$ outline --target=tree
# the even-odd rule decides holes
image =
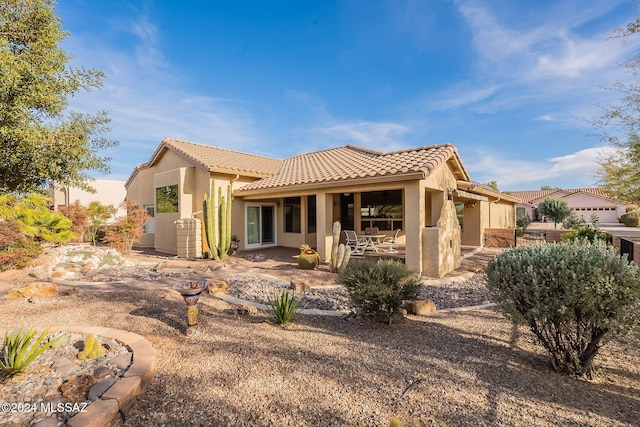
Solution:
[[[562,188],[558,187],[553,187],[546,185],[542,186],[541,185],[541,190],[559,190]]]
[[[548,197],[543,200],[538,206],[538,210],[541,215],[545,216],[554,221],[554,228],[557,228],[557,223],[561,222],[571,214],[571,210],[566,201],[558,198]]]
[[[112,217],[116,212],[116,208],[112,205],[104,205],[97,201],[91,201],[87,208],[89,219],[88,224],[87,235],[91,240],[94,246],[96,245],[98,233],[100,229],[108,219]]]
[[[69,35],[61,27],[60,19],[54,14],[54,0],[5,0],[0,3],[0,191],[22,193],[33,191],[41,187],[50,180],[63,184],[91,190],[90,185],[86,181],[90,170],[108,172],[108,158],[101,158],[96,152],[117,144],[98,135],[108,131],[109,118],[105,112],[99,112],[95,115],[78,113],[68,109],[68,98],[83,90],[89,90],[101,87],[103,74],[97,70],[67,67],[67,63],[71,57],[58,44]]]
[[[127,216],[118,220],[107,228],[104,240],[121,253],[125,255],[129,253],[132,248],[134,243],[139,240],[143,233],[144,224],[148,221],[149,217],[145,209],[138,207],[132,199],[126,199],[124,203],[127,212]]]
[[[614,147],[614,151],[600,159],[600,166],[597,172],[599,184],[605,188],[612,197],[626,201],[640,201],[640,56],[636,55],[623,64],[631,78],[629,83],[619,81],[614,84],[612,89],[621,93],[621,100],[616,104],[603,107],[603,115],[598,119],[594,120],[594,125],[606,129],[600,136]],[[629,37],[640,32],[640,18],[636,18],[624,28],[620,28],[614,31],[612,38],[621,38],[624,42]]]
[[[60,207],[59,212],[71,220],[72,224],[71,230],[74,232],[76,236],[73,242],[80,243],[84,242],[85,236],[88,226],[88,213],[86,208],[82,206],[77,199],[74,203],[69,205]]]
[[[492,181],[485,182],[483,185],[495,191],[499,192],[498,184],[496,180],[490,180]]]

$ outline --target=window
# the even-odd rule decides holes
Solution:
[[[291,233],[301,233],[301,197],[289,197],[284,199],[284,232]]]
[[[147,213],[149,217],[149,218],[145,223],[143,228],[143,232],[146,234],[153,234],[154,232],[154,224],[153,219],[155,215],[155,206],[153,205],[144,205],[144,208]]]
[[[381,191],[365,192],[361,193],[361,206],[360,210],[361,218],[361,229],[363,230],[369,227],[375,227],[381,230],[392,230],[402,228],[403,217],[402,198],[402,190],[387,190]]]
[[[308,196],[307,201],[307,233],[316,233],[316,195],[311,195],[313,196]]]
[[[172,186],[167,186],[156,188],[156,201],[157,213],[178,213],[178,185],[170,185]]]
[[[462,232],[464,229],[464,203],[456,203],[455,206],[457,218],[459,222],[459,225]]]

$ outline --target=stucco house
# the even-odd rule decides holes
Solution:
[[[94,193],[75,187],[62,185],[58,183],[54,182],[48,187],[48,195],[53,201],[53,209],[57,211],[61,208],[75,203],[77,201],[81,205],[85,207],[95,200],[104,205],[113,205],[117,210],[115,217],[121,217],[126,216],[126,209],[121,206],[126,197],[125,181],[119,180],[95,179],[89,183],[95,189]]]
[[[330,257],[333,221],[340,220],[343,229],[362,233],[368,227],[377,227],[381,234],[392,236],[397,228],[401,228],[400,243],[406,247],[405,262],[409,268],[429,276],[442,276],[459,265],[461,244],[481,246],[484,227],[514,227],[516,198],[486,188],[471,181],[454,146],[449,144],[421,147],[385,153],[351,145],[298,155],[282,160],[168,138],[162,141],[148,162],[137,166],[126,183],[127,197],[146,209],[153,218],[139,244],[164,252],[186,256],[200,256],[202,235],[191,229],[201,227],[203,194],[217,198],[217,189],[231,186],[233,197],[231,223],[232,233],[240,238],[240,249],[248,250],[273,246],[298,247],[305,242],[316,249],[324,261]]]
[[[519,198],[523,202],[516,205],[517,215],[527,215],[534,220],[540,220],[542,219],[537,211],[537,207],[545,198],[549,197],[558,198],[566,201],[572,212],[577,216],[583,218],[587,221],[591,220],[592,215],[597,215],[599,223],[615,223],[619,222],[619,217],[625,213],[625,204],[608,196],[605,190],[601,188],[581,188],[577,189],[558,189],[523,191],[514,191],[510,193],[511,196]]]

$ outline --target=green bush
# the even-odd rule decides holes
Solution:
[[[284,325],[292,321],[299,308],[300,300],[295,298],[295,296],[290,295],[288,291],[284,290],[281,294],[275,296],[273,301],[269,304],[272,310],[271,317],[274,322],[280,325]]]
[[[639,209],[640,207],[636,204],[630,203],[625,206],[625,212],[627,212]]]
[[[420,279],[415,273],[407,269],[405,265],[398,262],[386,260],[380,260],[376,262],[359,261],[349,263],[340,275],[340,283],[346,287],[354,304],[367,313],[384,314],[389,324],[391,324],[392,315],[398,311],[404,300],[415,299],[418,293],[420,285]]]
[[[640,226],[640,209],[635,209],[637,210],[631,210],[620,216],[620,220],[625,226],[632,227],[636,227]]]
[[[567,242],[582,240],[586,240],[592,243],[600,240],[612,245],[613,238],[611,234],[601,230],[596,226],[584,222],[568,232],[562,235],[562,241]]]
[[[35,327],[27,331],[21,328],[19,330],[5,334],[4,342],[2,352],[2,357],[0,360],[0,368],[3,378],[10,378],[16,375],[24,373],[27,367],[43,352],[48,348],[55,344],[60,337],[56,339],[46,340],[47,335],[49,328],[40,335],[32,345],[32,341],[36,332]]]
[[[491,290],[500,311],[517,323],[526,323],[552,357],[552,364],[555,370],[589,378],[594,376],[593,360],[608,335],[630,333],[637,325],[640,315],[640,269],[630,264],[618,255],[614,248],[608,247],[601,242],[596,243],[579,242],[526,246],[510,249],[496,256],[487,267],[487,286]]]

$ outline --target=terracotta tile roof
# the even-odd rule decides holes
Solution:
[[[599,197],[613,200],[603,188],[580,188],[576,189],[559,189],[541,190],[519,191],[512,191],[508,193],[512,196],[516,197],[528,203],[536,201],[542,201],[544,198],[549,197],[563,198],[576,193],[582,192],[591,194]]]
[[[151,164],[156,155],[164,147],[172,148],[171,149],[207,169],[212,171],[229,172],[235,172],[246,175],[262,177],[270,176],[277,172],[282,161],[277,159],[245,153],[227,149],[169,138],[165,138],[152,157]]]
[[[449,144],[444,144],[384,153],[350,145],[294,156],[283,160],[278,173],[272,176],[247,185],[237,190],[238,193],[287,187],[304,184],[318,184],[372,177],[397,176],[415,173],[423,173],[427,176],[438,167],[453,159],[458,163],[461,177],[468,179],[468,175],[464,169],[454,146]]]

